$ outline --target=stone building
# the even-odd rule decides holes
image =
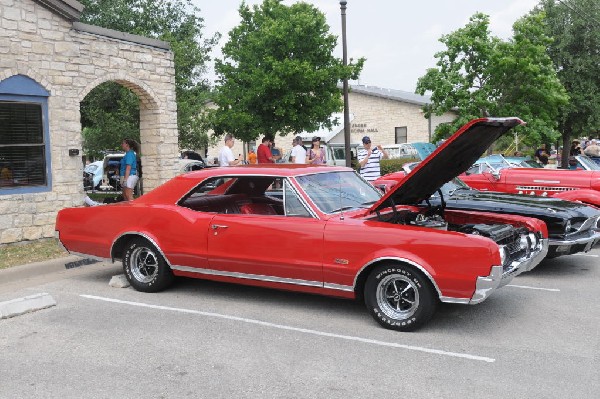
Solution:
[[[174,175],[174,161],[178,154],[174,67],[173,56],[168,44],[160,41],[97,27],[77,22],[84,6],[74,0],[0,0],[0,244],[53,236],[55,217],[58,210],[65,207],[81,205],[84,197],[82,179],[80,103],[93,88],[105,82],[114,81],[132,90],[140,99],[141,152],[144,164],[144,186],[147,192]]]
[[[370,136],[374,143],[383,145],[413,142],[428,142],[439,124],[453,121],[456,116],[452,111],[440,116],[434,116],[429,119],[425,118],[422,108],[430,103],[430,98],[405,91],[386,89],[361,85],[351,85],[349,97],[350,112],[352,116],[351,123],[351,143],[359,143],[364,135]],[[316,133],[322,137],[329,136],[332,143],[343,143],[343,117],[339,117],[340,124],[330,132],[321,131]],[[290,148],[293,134],[285,137],[276,137],[277,146],[282,148],[284,152]],[[208,151],[209,159],[216,157],[223,144],[219,141],[218,145],[210,147]],[[236,142],[234,149],[234,154],[243,154],[242,143]],[[304,133],[302,137],[311,137],[312,133]],[[252,147],[257,143],[251,143]]]

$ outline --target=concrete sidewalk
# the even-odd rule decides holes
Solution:
[[[0,294],[4,294],[16,291],[26,287],[38,285],[88,272],[97,269],[89,266],[95,263],[93,266],[106,265],[106,263],[100,262],[92,262],[77,256],[72,255],[70,256],[12,267],[6,269],[0,270]]]

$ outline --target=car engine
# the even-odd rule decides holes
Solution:
[[[513,262],[529,256],[533,250],[537,249],[541,242],[541,238],[534,234],[524,227],[516,227],[510,224],[501,224],[469,223],[463,224],[453,223],[449,223],[443,215],[443,207],[430,207],[419,211],[407,210],[395,210],[384,219],[383,215],[379,216],[381,220],[397,224],[457,232],[474,235],[479,235],[491,239],[499,246],[503,265],[505,272],[510,272]]]

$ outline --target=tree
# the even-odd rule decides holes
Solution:
[[[301,2],[286,6],[279,0],[264,0],[262,4],[250,7],[243,2],[239,9],[241,23],[229,33],[229,39],[223,48],[223,60],[216,60],[215,69],[218,77],[214,100],[218,108],[210,115],[216,135],[228,132],[245,141],[255,140],[261,134],[274,135],[278,133],[283,135],[293,132],[314,131],[323,126],[331,127],[330,115],[343,107],[341,92],[337,85],[343,78],[357,78],[363,66],[364,58],[347,66],[332,55],[338,38],[331,34],[323,13],[310,4]]]
[[[562,159],[567,159],[571,138],[589,135],[600,131],[600,8],[596,0],[572,0],[559,2],[552,0],[543,0],[535,12],[542,12],[546,13],[547,33],[555,39],[548,48],[548,52],[555,65],[559,78],[570,96],[570,103],[561,107],[559,122],[563,145]]]
[[[524,142],[530,145],[553,140],[557,135],[557,117],[560,107],[568,102],[568,97],[558,78],[546,50],[552,39],[545,34],[543,13],[528,15],[518,20],[513,26],[514,35],[510,40],[504,41],[491,35],[489,28],[489,16],[478,13],[471,17],[466,26],[440,38],[446,49],[436,54],[437,68],[430,69],[417,83],[417,93],[422,94],[431,91],[432,104],[424,108],[425,116],[440,115],[451,110],[458,113],[458,118],[452,123],[440,125],[436,130],[435,140],[447,137],[470,119],[488,116],[519,116],[527,122],[527,126],[518,128]]]
[[[81,104],[81,122],[83,127],[82,131],[85,154],[96,158],[101,158],[106,150],[119,150],[123,138],[131,138],[139,142],[140,137],[139,124],[139,100],[133,92],[114,82],[105,82],[92,90]]]
[[[192,6],[191,0],[81,0],[85,7],[81,20],[84,22],[129,33],[150,37],[169,42],[174,55],[176,92],[178,109],[177,114],[179,134],[179,144],[180,148],[197,149],[208,144],[206,125],[198,121],[197,116],[209,98],[209,84],[201,78],[209,58],[209,51],[218,39],[218,35],[205,39],[202,34],[204,20],[199,15],[199,9]],[[129,90],[111,83],[108,90],[93,90],[82,103],[82,125],[84,129],[84,149],[94,149],[94,143],[107,141],[102,136],[109,132],[121,129],[127,131],[132,130],[129,123],[137,121],[137,135],[139,139],[139,102]],[[122,119],[123,115],[126,122],[123,129]],[[123,110],[113,105],[122,104]]]

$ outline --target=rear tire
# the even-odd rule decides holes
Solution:
[[[174,276],[169,266],[157,248],[147,240],[139,237],[130,240],[124,251],[123,260],[123,268],[127,279],[133,288],[142,292],[158,292],[164,290],[174,282]]]
[[[367,279],[364,290],[364,299],[368,310],[376,321],[385,328],[401,331],[414,331],[430,320],[434,313],[437,305],[436,293],[427,277],[413,267],[402,264],[384,264],[374,268]]]

